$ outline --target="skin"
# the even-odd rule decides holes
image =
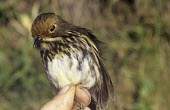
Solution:
[[[89,92],[87,90],[83,89],[78,86],[67,86],[65,87],[61,90],[57,96],[56,96],[51,100],[44,105],[42,107],[40,110],[76,110],[78,107],[78,105],[74,104],[74,100],[75,98],[79,100],[82,104],[83,103],[86,108],[84,109],[87,110],[91,110],[87,107],[85,106],[88,106],[91,100],[90,97],[91,97]]]

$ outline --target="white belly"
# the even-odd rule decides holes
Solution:
[[[74,85],[81,84],[85,87],[90,88],[95,85],[96,79],[95,77],[94,79],[95,74],[99,74],[99,71],[97,66],[95,66],[95,62],[93,60],[90,55],[86,55],[83,59],[82,57],[82,53],[80,51],[79,53],[75,53],[70,56],[72,57],[66,56],[68,55],[59,56],[54,59],[50,62],[48,62],[48,67],[47,74],[51,77],[54,82],[58,84],[59,87],[56,88],[61,88],[67,85],[74,84]],[[93,69],[92,67],[93,65]]]

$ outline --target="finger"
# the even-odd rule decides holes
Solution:
[[[76,86],[76,91],[75,95],[76,99],[77,99],[81,102],[79,103],[83,103],[86,107],[87,106],[90,104],[91,100],[91,96],[88,90],[84,89],[85,88],[80,88],[80,86]]]
[[[73,107],[74,100],[75,90],[75,86],[71,86],[69,90],[69,91],[66,92],[66,93],[58,95],[57,100],[56,100],[58,104],[58,105],[61,109],[62,110],[71,110]]]
[[[67,86],[63,88],[59,91],[58,95],[66,93],[70,87],[71,86]]]
[[[66,91],[66,88],[64,88],[65,90],[64,90],[62,89],[60,93],[60,95],[55,96],[53,99],[42,107],[41,110],[70,110],[74,107],[73,106],[75,91],[75,86],[72,86]],[[65,91],[65,94],[64,92]]]

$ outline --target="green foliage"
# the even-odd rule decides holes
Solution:
[[[103,57],[104,55],[106,65],[113,80],[115,88],[115,102],[111,101],[108,110],[113,110],[117,108],[119,110],[168,110],[170,107],[170,98],[169,91],[170,86],[169,82],[170,78],[170,45],[169,47],[170,39],[170,21],[169,23],[170,15],[170,4],[169,0],[105,0],[100,0],[100,2],[97,0],[81,0],[77,1],[69,0],[64,0],[49,1],[43,0],[39,1],[27,0],[17,0],[13,1],[9,0],[1,0],[0,3],[0,76],[0,88],[1,92],[0,97],[0,110],[16,110],[20,109],[22,110],[39,109],[41,105],[53,97],[51,88],[44,73],[44,71],[40,56],[37,50],[32,48],[33,42],[30,33],[31,24],[37,15],[39,13],[51,11],[57,13],[65,19],[75,24],[91,29],[98,38],[101,41],[105,42],[105,49],[103,49]]]

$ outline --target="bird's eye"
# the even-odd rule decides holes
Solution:
[[[52,32],[56,29],[56,25],[52,25],[50,28],[51,33]]]

